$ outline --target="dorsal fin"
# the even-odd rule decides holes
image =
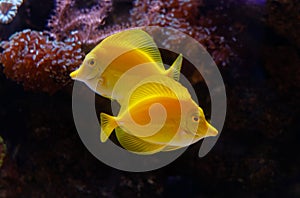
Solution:
[[[131,50],[140,50],[144,55],[148,57],[150,63],[151,62],[155,62],[159,64],[157,64],[161,69],[165,69],[164,68],[159,50],[153,39],[149,34],[144,31],[140,29],[130,29],[132,30],[128,30],[117,33],[110,36],[103,40],[95,49],[98,48],[104,48],[109,52],[113,54],[116,52],[115,49],[118,49],[118,54],[121,54],[127,52]]]
[[[129,105],[130,106],[142,100],[145,100],[151,98],[157,97],[161,97],[176,98],[180,100],[187,100],[191,98],[190,94],[186,88],[178,82],[168,77],[160,75],[154,75],[145,79],[139,83],[130,91],[128,96],[126,97],[127,101],[125,100],[121,102],[123,102],[121,110],[125,108]]]
[[[170,76],[168,77],[175,79],[173,80],[179,81],[180,76],[180,72],[182,64],[183,59],[182,54],[179,54],[179,55],[171,66],[166,72],[167,76]]]

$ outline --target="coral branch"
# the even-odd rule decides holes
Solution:
[[[98,27],[104,24],[107,13],[111,10],[112,4],[111,0],[97,0],[94,5],[90,9],[86,8],[79,8],[75,0],[57,0],[55,13],[48,22],[48,27],[50,27],[52,33],[56,34],[60,40],[67,36],[71,31],[76,30],[79,32],[80,38],[83,43],[85,43],[89,40],[91,35],[94,34],[93,32],[97,31]]]
[[[81,49],[81,43],[76,32],[71,33],[70,37],[66,38],[64,42],[55,40],[48,32],[40,32],[29,30],[25,30],[15,34],[10,37],[9,41],[3,41],[0,45],[4,50],[0,58],[0,63],[2,63],[4,67],[4,73],[7,77],[23,84],[26,90],[43,91],[52,94],[70,81],[69,73],[77,68],[81,63],[83,56]]]

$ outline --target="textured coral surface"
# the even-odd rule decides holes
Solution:
[[[39,90],[50,93],[53,93],[59,89],[70,81],[69,73],[75,70],[80,64],[83,58],[83,54],[81,50],[81,44],[75,32],[69,38],[65,39],[65,42],[60,42],[55,40],[46,32],[40,32],[28,30],[23,31],[15,34],[10,37],[9,41],[3,41],[0,46],[4,49],[0,57],[0,61],[4,67],[4,74],[11,79],[18,82],[23,83],[25,90]]]

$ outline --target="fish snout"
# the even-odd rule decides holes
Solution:
[[[78,73],[78,70],[73,71],[71,74],[70,72],[70,77],[73,79],[75,79]]]
[[[80,78],[79,79],[80,68],[70,73],[70,77],[74,80],[79,80]]]
[[[211,125],[212,124],[207,123],[207,127],[208,127],[206,132],[205,137],[215,136],[218,135],[218,130]]]

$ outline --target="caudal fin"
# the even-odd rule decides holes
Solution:
[[[177,81],[179,81],[180,76],[180,72],[182,64],[182,59],[183,61],[182,54],[179,54],[179,55],[172,65],[167,71],[167,76],[171,77],[172,78]]]
[[[106,142],[113,130],[118,126],[116,120],[115,122],[115,117],[109,115],[104,113],[102,113],[100,114],[101,126],[101,131],[100,138],[101,142]]]

